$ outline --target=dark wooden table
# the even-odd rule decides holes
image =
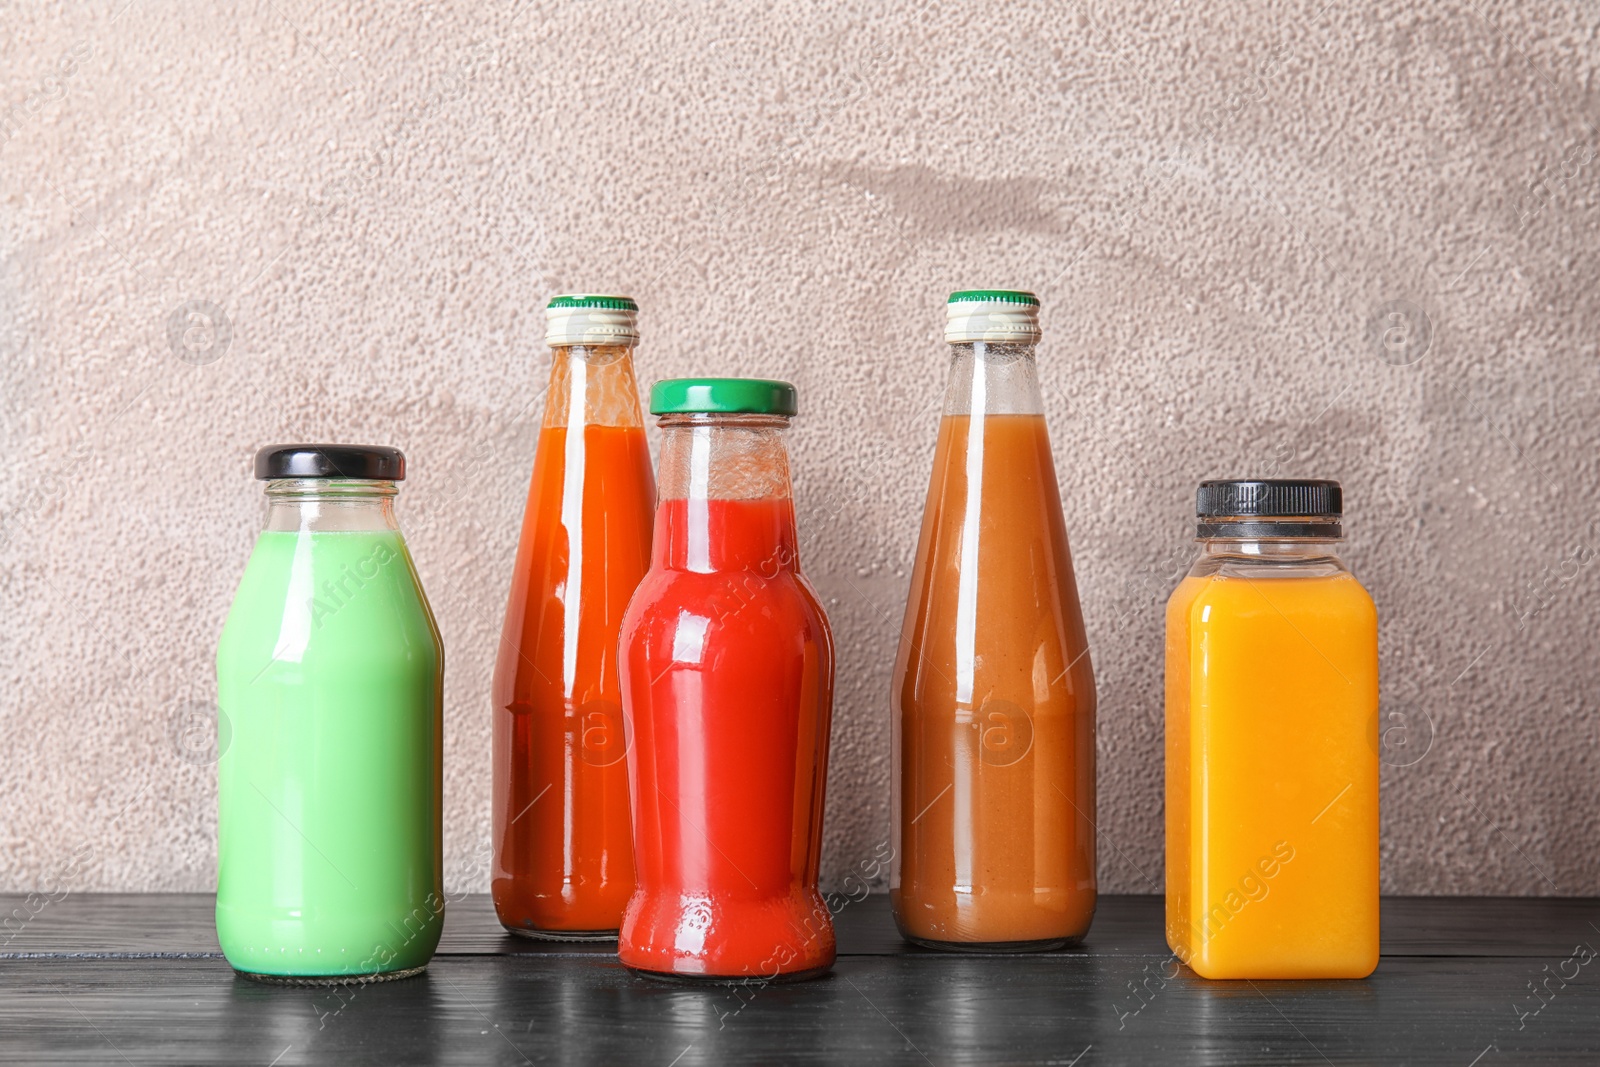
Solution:
[[[269,987],[235,977],[218,950],[209,895],[72,895],[30,914],[21,897],[0,897],[0,911],[13,915],[0,936],[0,1063],[253,1064],[542,1063],[687,1067],[701,1063],[1032,1064],[1292,1064],[1401,1063],[1488,1067],[1509,1062],[1600,1064],[1600,900],[1395,898],[1383,902],[1383,961],[1372,979],[1353,982],[1205,982],[1176,967],[1163,942],[1159,897],[1103,897],[1091,935],[1075,950],[1021,957],[950,955],[919,950],[899,940],[882,896],[844,905],[838,916],[840,957],[831,977],[793,986],[683,988],[643,980],[621,969],[606,946],[556,945],[510,938],[499,930],[486,896],[452,901],[439,954],[422,978],[339,990]]]

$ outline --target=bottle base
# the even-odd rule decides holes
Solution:
[[[908,935],[902,931],[902,936],[912,944],[937,951],[983,954],[1022,954],[1054,951],[1077,946],[1082,940],[1082,936],[1061,937],[1023,941],[988,942],[963,942],[934,940]]]
[[[654,981],[683,986],[752,985],[785,984],[813,980],[827,975],[832,969],[832,963],[824,966],[770,976],[760,975],[715,975],[652,971],[628,966],[627,971],[637,976]]]
[[[573,942],[588,943],[616,941],[618,937],[618,930],[580,931],[563,931],[504,926],[506,932],[525,939],[558,942]]]
[[[422,974],[427,968],[427,963],[416,967],[378,973],[331,975],[286,975],[249,972],[235,969],[236,976],[255,982],[270,985],[302,987],[315,987],[381,983],[405,979]]]

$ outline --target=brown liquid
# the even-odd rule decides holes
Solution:
[[[946,415],[942,421],[896,675],[897,875],[891,897],[901,931],[913,940],[962,945],[1068,941],[1083,936],[1095,905],[1094,780],[1094,687],[1046,427],[1039,415]]]

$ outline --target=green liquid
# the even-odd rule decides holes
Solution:
[[[232,737],[219,762],[217,930],[225,956],[240,971],[272,975],[324,976],[389,972],[425,966],[437,945],[443,917],[441,842],[442,645],[411,560],[398,532],[264,532],[257,541],[221,636],[217,658],[219,706]]]

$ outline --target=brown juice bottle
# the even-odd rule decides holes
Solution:
[[[1027,292],[980,290],[952,294],[946,335],[952,346],[952,366],[894,682],[894,865],[890,889],[897,925],[907,939],[936,948],[1027,951],[1058,947],[1083,937],[1095,908],[1094,685],[1036,373],[1037,299]]]

